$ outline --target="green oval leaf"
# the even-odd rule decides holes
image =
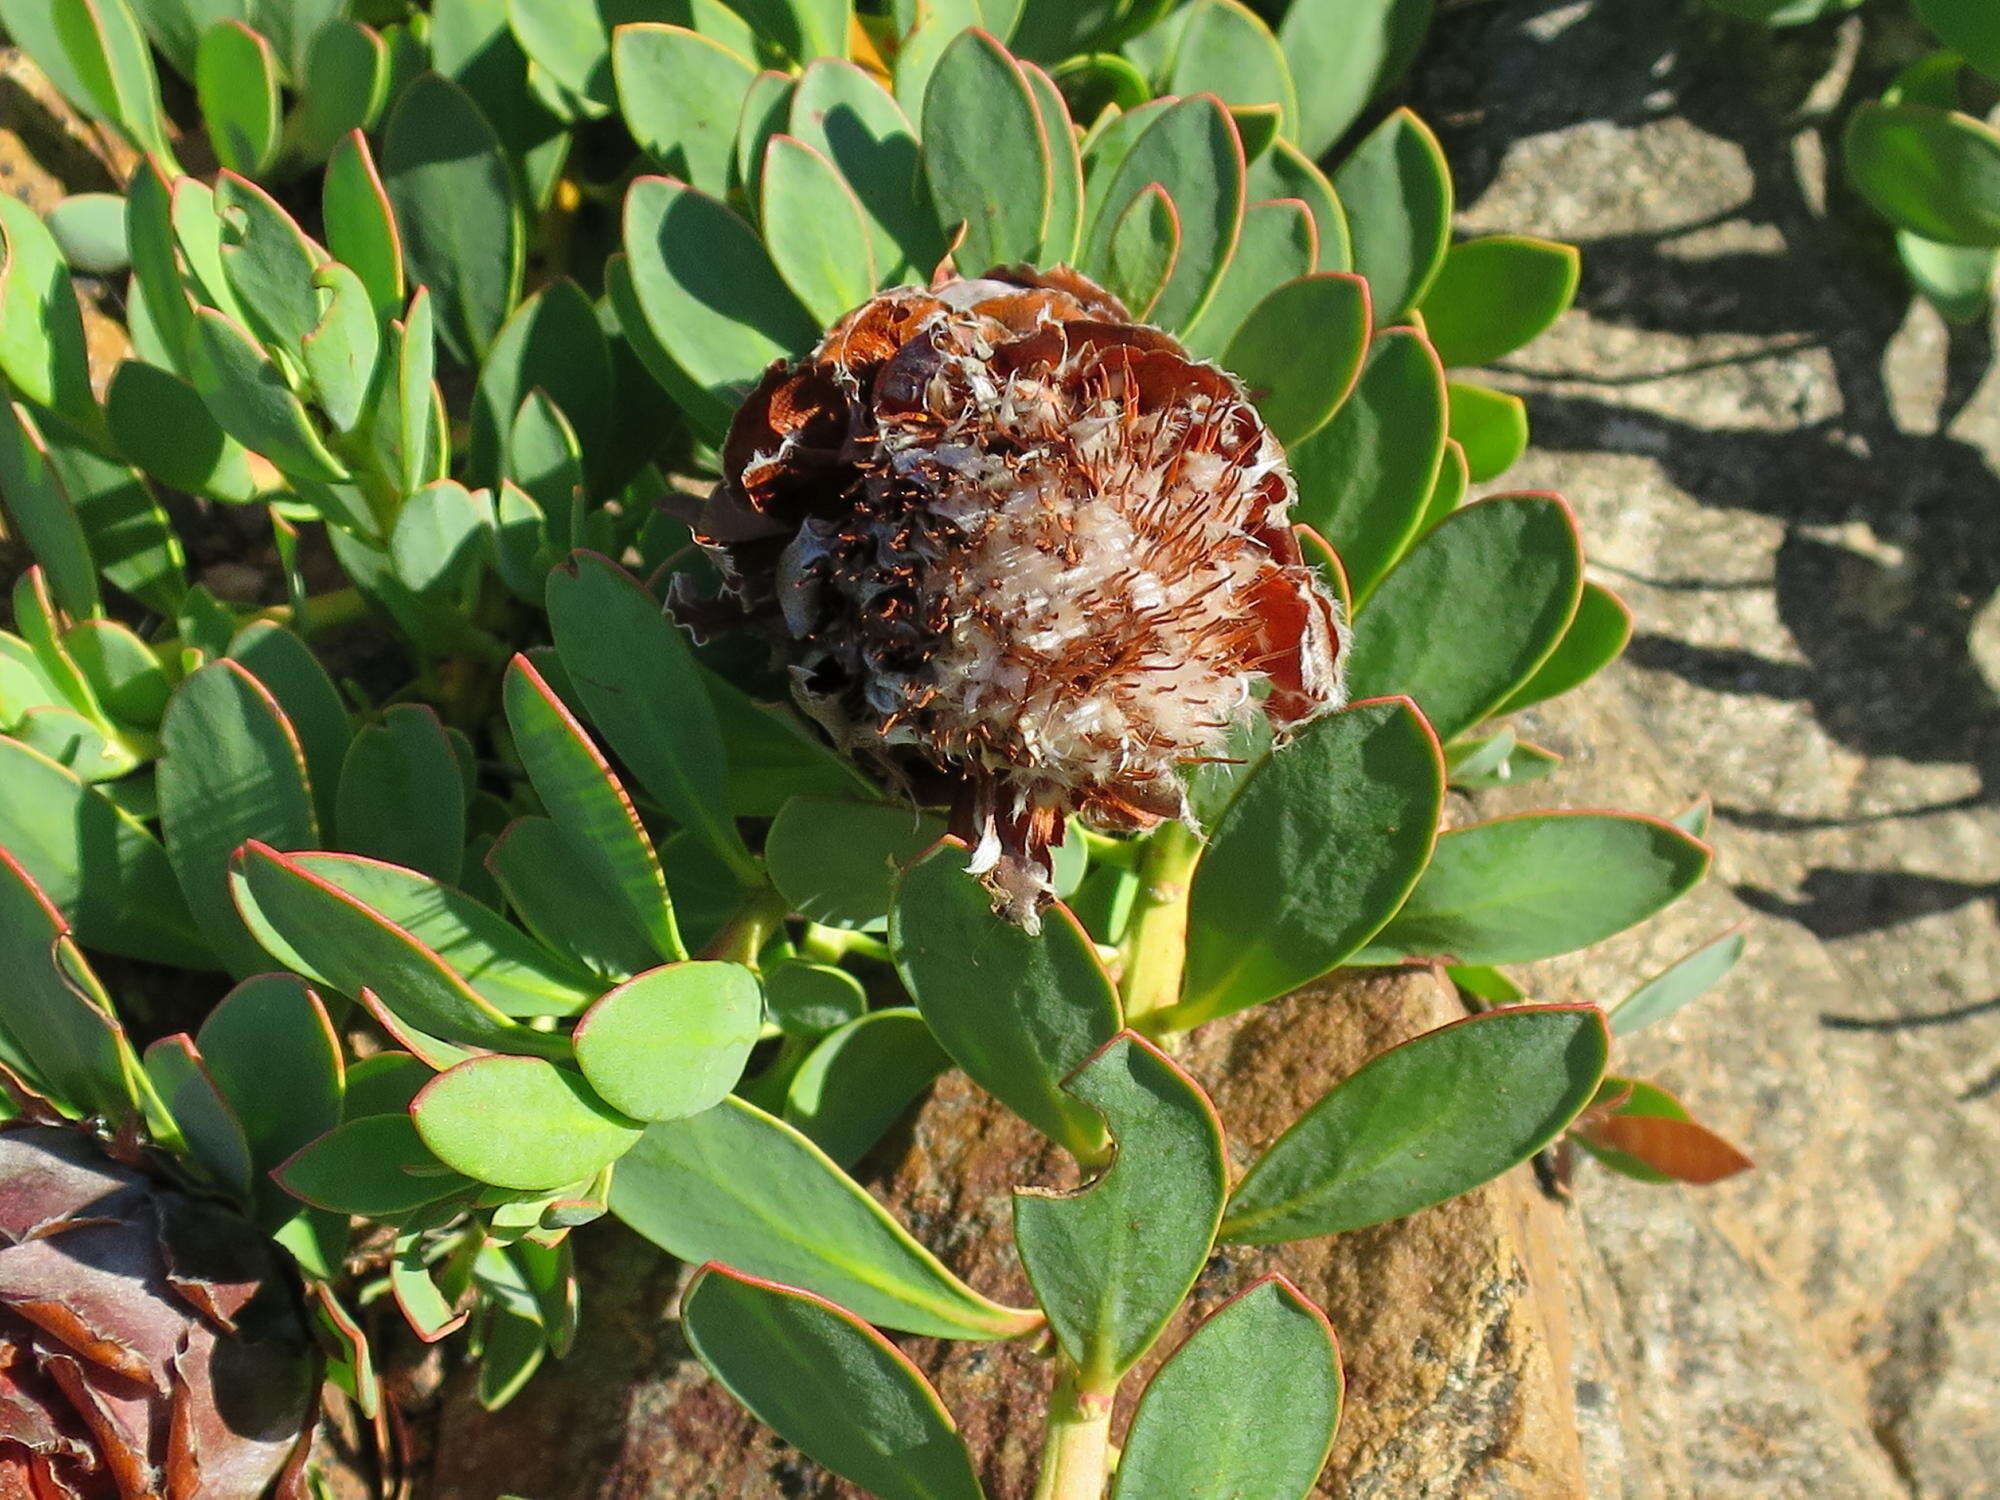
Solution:
[[[945,252],[945,241],[921,176],[920,150],[914,129],[896,100],[858,66],[840,57],[816,59],[800,76],[784,117],[787,132],[827,157],[852,190],[868,218],[879,285],[927,276]]]
[[[642,1125],[611,1110],[577,1073],[537,1057],[489,1055],[471,1058],[441,1074],[417,1095],[410,1112],[420,1138],[441,1161],[476,1180],[516,1190],[547,1190],[590,1178],[629,1149],[639,1138]]]
[[[64,967],[68,959],[82,960],[65,936],[70,925],[7,847],[0,846],[0,960],[10,981],[0,988],[0,1063],[79,1119],[97,1113],[120,1122],[137,1116],[136,1084],[141,1066],[119,1024],[93,992],[95,986],[81,983]]]
[[[1370,1060],[1326,1095],[1266,1151],[1231,1195],[1220,1236],[1234,1243],[1268,1244],[1338,1233],[1395,1219],[1469,1191],[1524,1161],[1555,1138],[1591,1099],[1603,1075],[1610,1042],[1601,1011],[1591,1006],[1517,1006],[1490,1011],[1421,1035]]]
[[[1843,138],[1848,177],[1864,198],[1895,225],[1934,241],[1961,247],[2000,247],[2000,132],[1968,115],[1915,102],[1891,104],[1864,102],[1849,119]]]
[[[78,940],[92,948],[179,967],[209,969],[217,961],[183,901],[166,850],[143,825],[65,767],[20,742],[0,736],[0,842],[74,928]]]
[[[1470,382],[1453,381],[1448,384],[1449,437],[1465,458],[1469,481],[1482,483],[1495,479],[1521,458],[1529,443],[1529,419],[1524,399],[1517,395]]]
[[[482,367],[471,410],[467,483],[492,486],[502,474],[503,447],[526,401],[537,390],[574,425],[587,462],[598,448],[614,406],[614,376],[610,350],[590,299],[573,281],[558,278],[539,289],[509,315]]]
[[[1145,1388],[1121,1451],[1111,1500],[1146,1500],[1163,1495],[1255,1495],[1273,1500],[1303,1500],[1311,1493],[1328,1459],[1340,1417],[1343,1383],[1337,1339],[1324,1314],[1280,1275],[1262,1278],[1209,1316],[1157,1371]]]
[[[547,950],[567,956],[589,972],[615,982],[657,964],[658,956],[637,917],[599,869],[574,851],[571,842],[550,818],[525,816],[508,825],[486,855],[486,864],[516,914]]]
[[[1289,454],[1300,495],[1293,518],[1323,534],[1339,553],[1357,599],[1364,599],[1410,544],[1423,520],[1445,451],[1447,419],[1446,383],[1442,366],[1421,334],[1392,328],[1377,335],[1357,384],[1332,419]]]
[[[228,503],[250,503],[258,494],[244,447],[223,430],[193,387],[174,373],[135,359],[120,363],[107,390],[106,413],[110,434],[122,455],[164,485]]]
[[[677,25],[630,24],[617,27],[611,39],[610,54],[619,107],[635,141],[668,173],[719,199],[729,190],[736,123],[757,70],[747,59],[718,41]]]
[[[477,1183],[445,1167],[423,1143],[409,1114],[387,1113],[353,1118],[305,1146],[272,1173],[281,1186],[302,1201],[336,1213],[395,1219],[444,1198],[476,1189]]]
[[[1368,280],[1378,325],[1393,322],[1419,303],[1446,257],[1453,206],[1452,183],[1442,149],[1429,128],[1406,107],[1392,114],[1356,147],[1333,174],[1332,182],[1344,207],[1352,239],[1353,269]]]
[[[144,1067],[153,1089],[183,1137],[195,1165],[230,1196],[240,1201],[248,1197],[254,1176],[251,1149],[242,1124],[207,1071],[190,1038],[181,1033],[156,1040],[144,1053]]]
[[[922,110],[922,161],[939,222],[949,234],[962,223],[965,233],[954,256],[964,274],[977,276],[992,268],[1032,260],[1047,232],[1052,192],[1052,158],[1033,91],[1019,65],[992,36],[975,28],[960,32],[945,47],[929,77]],[[1116,200],[1121,204],[1145,185],[1141,182]]]
[[[1312,156],[1321,156],[1342,137],[1376,95],[1399,78],[1415,56],[1430,23],[1434,0],[1296,0],[1286,8],[1278,35],[1299,92],[1302,115],[1296,134],[1301,146]]]
[[[1187,970],[1182,1000],[1149,1023],[1177,1030],[1289,992],[1346,960],[1384,925],[1411,891],[1431,854],[1444,793],[1444,769],[1435,736],[1407,698],[1358,703],[1312,723],[1264,760],[1222,815],[1195,871],[1190,898]]]
[[[858,1318],[824,1299],[711,1264],[701,1269],[683,1300],[682,1324],[691,1346],[711,1371],[749,1411],[804,1454],[881,1500],[983,1500],[965,1445],[934,1391],[902,1353]]]
[[[58,411],[92,431],[99,419],[91,385],[81,312],[65,261],[53,235],[26,203],[9,194],[0,196],[0,372],[33,402]]]
[[[628,190],[622,227],[631,287],[647,328],[686,380],[726,411],[732,409],[773,360],[800,354],[818,339],[818,325],[780,278],[755,231],[720,201],[664,178],[640,177]]]
[[[1348,667],[1350,689],[1360,695],[1410,694],[1442,738],[1450,742],[1504,705],[1553,653],[1576,613],[1581,595],[1583,560],[1573,517],[1564,502],[1550,495],[1497,496],[1457,510],[1428,532],[1386,578],[1360,613]]]
[[[592,974],[509,925],[497,912],[457,888],[398,865],[349,854],[306,852],[291,857],[298,867],[357,900],[423,944],[498,1011],[516,1017],[565,1016],[583,1012],[600,996],[606,986]]]
[[[629,1226],[683,1261],[717,1261],[837,1299],[873,1324],[930,1336],[980,1340],[1013,1337],[1038,1325],[1040,1314],[1004,1307],[978,1294],[947,1269],[804,1135],[733,1095],[714,1108],[686,1119],[652,1123],[612,1176],[610,1210]]]
[[[269,968],[269,960],[228,901],[228,878],[232,854],[252,838],[282,849],[310,848],[319,835],[305,759],[296,733],[273,696],[238,663],[224,659],[200,668],[182,683],[169,704],[161,729],[162,751],[157,780],[163,838],[181,888],[209,941],[230,971],[240,978]]]
[[[1321,272],[1354,270],[1352,241],[1346,213],[1330,180],[1315,162],[1289,141],[1281,138],[1252,164],[1248,188],[1249,196],[1258,201],[1295,200],[1307,208],[1317,236],[1315,262],[1310,268]]]
[[[331,827],[339,773],[352,731],[340,693],[309,647],[293,632],[268,621],[252,621],[230,641],[228,656],[244,665],[275,698],[297,734],[306,761],[322,828]]]
[[[366,988],[388,1010],[425,1034],[463,1045],[530,1055],[567,1056],[567,1039],[518,1024],[481,997],[432,950],[378,912],[292,859],[253,841],[237,855],[231,888],[239,909],[255,933],[285,962],[341,993],[358,999]]]
[[[1319,236],[1311,212],[1302,202],[1289,200],[1253,203],[1246,209],[1238,247],[1208,306],[1181,339],[1190,352],[1201,358],[1219,358],[1253,309],[1279,287],[1314,271]]]
[[[786,134],[777,134],[768,141],[760,183],[761,201],[760,221],[773,265],[800,301],[822,324],[832,324],[874,295],[878,273],[870,247],[869,226],[859,201],[832,163],[812,147]]]
[[[277,59],[267,40],[235,18],[225,18],[210,26],[201,36],[195,70],[196,93],[208,137],[218,162],[227,169],[253,177],[262,176],[275,162],[282,140],[282,116]]]
[[[1495,713],[1508,715],[1576,688],[1617,658],[1631,638],[1634,622],[1630,609],[1615,595],[1597,583],[1585,581],[1576,612],[1556,648],[1528,680]]]
[[[1029,1280],[1085,1390],[1107,1393],[1154,1342],[1186,1296],[1210,1253],[1227,1187],[1221,1123],[1198,1086],[1149,1043],[1127,1032],[1111,1042],[1064,1083],[1065,1091],[1103,1115],[1116,1149],[1105,1172],[1081,1191],[1065,1196],[1018,1189],[1014,1201],[1015,1237]]]
[[[1347,398],[1357,381],[1368,349],[1370,328],[1369,295],[1366,283],[1354,275],[1334,273],[1304,277],[1277,288],[1252,309],[1229,344],[1222,362],[1245,383],[1274,436],[1289,448],[1321,428]]]
[[[537,792],[576,859],[592,868],[598,880],[615,893],[661,956],[673,962],[686,957],[658,856],[625,791],[581,727],[524,656],[516,656],[503,685],[506,713],[517,751]]]
[[[762,1029],[763,999],[755,974],[738,963],[684,962],[652,969],[607,992],[584,1016],[573,1035],[578,1065],[589,1083],[611,1106],[640,1121],[680,1119],[713,1107],[736,1086]]]
[[[1555,322],[1574,300],[1580,276],[1580,254],[1574,246],[1531,237],[1495,235],[1453,244],[1420,304],[1426,332],[1447,367],[1485,366],[1531,342]]]
[[[189,355],[191,380],[221,428],[251,450],[261,454],[286,473],[309,481],[336,482],[347,480],[348,472],[329,450],[276,364],[243,327],[219,311],[206,306],[196,309]]]
[[[550,575],[548,591],[549,620],[563,664],[593,722],[643,786],[678,824],[702,838],[742,879],[755,880],[758,873],[730,813],[727,791],[728,759],[715,712],[686,635],[636,579],[607,558],[582,551]]]
[[[46,212],[45,221],[65,261],[78,273],[97,276],[112,276],[129,269],[130,260],[125,223],[125,199],[116,193],[85,192],[69,195]]]
[[[264,974],[236,985],[203,1020],[195,1040],[207,1073],[241,1125],[256,1167],[263,1173],[279,1165],[313,1139],[339,1125],[343,1115],[345,1072],[340,1043],[326,1012],[315,993],[293,975]]]
[[[1037,1129],[1088,1163],[1101,1160],[1107,1145],[1102,1118],[1063,1090],[1061,1082],[1122,1030],[1120,1003],[1087,935],[1060,903],[1046,911],[1040,933],[1031,934],[994,913],[991,895],[967,869],[965,845],[947,839],[903,875],[891,913],[888,937],[900,975],[941,1045],[968,1075]]]
[[[1453,830],[1440,837],[1433,859],[1405,905],[1360,958],[1364,962],[1397,961],[1409,955],[1448,955],[1455,963],[1492,965],[1525,962],[1585,948],[1643,921],[1686,893],[1707,872],[1710,848],[1672,825],[1633,815],[1585,812],[1556,812],[1505,817]]]
[[[1707,991],[1734,967],[1746,949],[1745,927],[1740,926],[1694,951],[1619,1000],[1609,1011],[1609,1022],[1613,1036],[1623,1036],[1663,1019]]]
[[[26,403],[10,402],[0,412],[0,494],[17,535],[28,546],[58,607],[74,618],[88,618],[102,610],[96,563],[77,503],[57,467],[43,432]]]
[[[1118,215],[1112,229],[1102,269],[1102,283],[1131,310],[1134,318],[1144,320],[1157,302],[1173,272],[1182,245],[1179,212],[1165,189],[1155,182],[1141,189]]]
[[[1214,97],[1204,96],[1172,103],[1146,123],[1112,173],[1101,201],[1115,214],[1153,182],[1169,189],[1180,220],[1180,249],[1165,287],[1151,309],[1151,320],[1171,332],[1192,325],[1206,307],[1234,254],[1244,213],[1247,169],[1242,144],[1227,110]],[[1102,210],[1084,232],[1079,260],[1086,273],[1105,264],[1116,219]]]
[[[899,1007],[868,1012],[831,1029],[804,1059],[785,1090],[784,1118],[844,1167],[860,1159],[950,1063],[916,1009]],[[858,993],[860,988],[841,971],[800,964],[779,965],[770,975],[775,997],[779,975],[837,974]],[[803,1007],[795,1005],[791,1013],[795,1018]]]
[[[399,316],[406,298],[401,241],[389,200],[364,133],[355,129],[334,146],[328,160],[322,188],[322,214],[331,254],[360,275],[380,319]]]
[[[469,95],[451,80],[427,72],[403,88],[383,130],[382,181],[403,241],[403,256],[413,282],[429,287],[437,301],[439,332],[461,365],[477,366],[519,296],[523,270],[523,228],[514,175],[498,136]]]
[[[335,824],[341,850],[413,869],[447,883],[459,879],[466,835],[466,793],[455,753],[437,713],[424,704],[396,704],[387,709],[380,724],[363,727],[352,739],[341,771]]]

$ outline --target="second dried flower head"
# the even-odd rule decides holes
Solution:
[[[1281,731],[1340,705],[1343,626],[1337,605],[1302,558],[1289,518],[1295,492],[1282,450],[1237,382],[1154,328],[1135,325],[1117,300],[1072,270],[1010,270],[885,291],[845,317],[805,359],[773,367],[736,417],[723,453],[723,481],[704,510],[698,533],[724,570],[722,601],[679,601],[683,618],[704,630],[754,623],[781,642],[799,700],[844,749],[951,809],[953,831],[974,847],[974,864],[1011,918],[1030,926],[1052,890],[1051,852],[1072,813],[1105,830],[1142,830],[1187,813],[1180,768],[1226,755],[1230,729],[1260,711]]]

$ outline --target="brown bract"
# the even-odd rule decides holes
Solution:
[[[316,1408],[317,1368],[290,1283],[272,1246],[248,1221],[108,1159],[79,1131],[37,1126],[0,1131],[0,1500],[256,1500],[275,1489],[280,1498],[296,1495]]]
[[[704,509],[699,534],[725,574],[721,601],[676,600],[682,617],[701,631],[750,623],[780,641],[800,703],[847,752],[872,762],[926,800],[943,800],[1002,910],[1030,927],[1051,889],[1051,851],[1072,813],[1105,830],[1142,830],[1187,813],[1179,768],[1225,756],[1231,728],[1260,711],[1282,731],[1339,704],[1342,628],[1337,607],[1304,563],[1288,517],[1296,493],[1282,451],[1235,380],[1156,329],[1134,324],[1117,300],[1073,271],[1014,269],[886,291],[845,317],[804,360],[774,365],[737,415],[723,452],[723,481]]]

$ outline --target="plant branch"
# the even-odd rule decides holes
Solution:
[[[756,972],[759,968],[758,957],[765,944],[784,922],[789,913],[787,905],[773,888],[765,885],[749,894],[743,904],[696,956],[708,960],[725,960],[742,964]]]
[[[1074,1364],[1059,1354],[1057,1377],[1048,1408],[1042,1466],[1033,1500],[1102,1500],[1111,1455],[1110,1432],[1114,1393],[1083,1390]]]
[[[1172,1007],[1179,999],[1184,966],[1190,884],[1201,846],[1195,833],[1180,823],[1170,823],[1161,828],[1147,843],[1137,871],[1142,884],[1120,950],[1123,961],[1120,988],[1127,1022],[1137,1023],[1148,1014]]]

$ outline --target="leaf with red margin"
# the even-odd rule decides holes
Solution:
[[[252,840],[235,856],[233,889],[247,922],[270,929],[282,942],[284,958],[298,957],[306,975],[341,993],[357,997],[367,988],[409,1025],[445,1041],[500,1052],[559,1058],[569,1056],[568,1039],[529,1028],[511,1019],[474,991],[437,953],[372,908],[264,844]]]
[[[799,1450],[879,1500],[981,1500],[982,1490],[957,1427],[930,1384],[895,1345],[843,1308],[804,1291],[744,1276],[712,1261],[696,1273],[682,1304],[682,1326],[688,1341],[711,1372],[749,1411]]]
[[[1228,1186],[1221,1124],[1210,1102],[1195,1082],[1145,1039],[1127,1031],[1117,1036],[1064,1082],[1064,1091],[1104,1115],[1116,1149],[1109,1165],[1092,1183],[1072,1195],[1017,1189],[1014,1201],[1015,1239],[1031,1284],[1085,1391],[1107,1392],[1150,1347],[1188,1294],[1212,1247]]]
[[[1428,867],[1400,911],[1353,961],[1360,963],[1394,963],[1413,956],[1442,956],[1463,965],[1497,965],[1530,961],[1582,949],[1636,925],[1686,894],[1706,873],[1713,853],[1708,846],[1670,823],[1634,814],[1580,810],[1513,815],[1457,828],[1440,836]]]
[[[1049,907],[1035,935],[995,914],[990,895],[968,870],[965,844],[946,838],[903,874],[890,914],[889,941],[898,971],[940,1044],[969,1076],[1037,1129],[1087,1163],[1102,1160],[1108,1144],[1102,1121],[1094,1111],[1062,1091],[1062,1081],[1121,1031],[1123,1009],[1088,936],[1060,902]]]
[[[1489,1011],[1420,1035],[1375,1057],[1331,1090],[1264,1153],[1232,1194],[1221,1232],[1223,1241],[1264,1244],[1316,1237],[1389,1221],[1470,1191],[1531,1157],[1561,1133],[1597,1093],[1608,1055],[1609,1035],[1601,1010],[1589,1005],[1526,1005]]]
[[[1283,1276],[1262,1277],[1210,1315],[1151,1378],[1136,1410],[1120,1456],[1112,1500],[1151,1500],[1159,1495],[1254,1495],[1275,1500],[1305,1500],[1326,1464],[1338,1425],[1344,1385],[1337,1337],[1324,1314]]]
[[[1348,960],[1392,918],[1419,883],[1433,850],[1444,793],[1443,755],[1427,722],[1407,697],[1361,702],[1315,721],[1256,768],[1220,818],[1193,877],[1189,911],[1187,972],[1182,1000],[1146,1023],[1153,1032],[1182,1029],[1289,992]]]
[[[591,867],[623,900],[662,958],[675,962],[688,957],[675,922],[673,907],[657,853],[625,790],[580,724],[525,655],[516,655],[507,673],[504,688],[506,714],[517,752],[536,791],[573,852]]]

